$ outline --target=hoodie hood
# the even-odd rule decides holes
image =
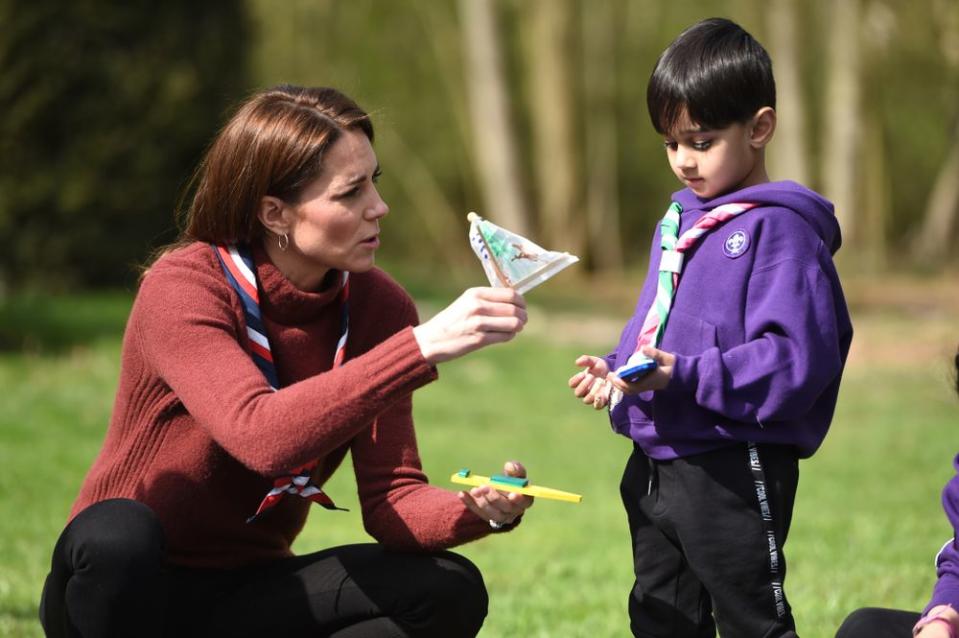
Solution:
[[[819,194],[804,186],[792,181],[778,181],[765,183],[741,189],[737,191],[711,199],[700,199],[688,187],[673,194],[672,199],[682,205],[684,211],[695,210],[710,210],[724,204],[739,202],[746,202],[789,209],[802,217],[814,230],[828,248],[831,254],[835,254],[841,246],[841,232],[835,216],[833,204]]]

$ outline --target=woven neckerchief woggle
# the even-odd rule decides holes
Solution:
[[[270,345],[260,311],[258,286],[255,274],[256,270],[249,245],[219,245],[213,247],[228,280],[239,296],[243,307],[246,324],[247,340],[252,359],[275,391],[280,385],[273,360]],[[273,488],[266,494],[255,513],[246,522],[251,522],[264,512],[272,508],[287,494],[294,494],[318,504],[329,510],[347,511],[338,507],[322,489],[312,481],[311,476],[319,461],[313,461],[286,474],[274,478]],[[334,369],[343,363],[349,329],[348,299],[349,295],[349,273],[344,271],[342,275],[341,306],[341,327],[333,362]]]

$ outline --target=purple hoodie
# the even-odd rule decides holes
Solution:
[[[710,231],[687,253],[660,348],[677,356],[672,378],[666,389],[623,398],[609,413],[614,430],[635,440],[648,455],[660,461],[690,455],[745,441],[795,445],[802,458],[812,455],[822,442],[832,419],[841,377],[853,331],[832,257],[842,242],[832,205],[818,194],[792,181],[759,184],[710,200],[701,200],[686,188],[672,197],[683,206],[680,233],[687,231],[706,211],[728,202],[751,202],[759,205]],[[661,249],[658,223],[651,247],[650,268],[632,319],[625,325],[617,351],[607,359],[614,368],[622,365],[634,350],[637,336],[655,294]]]
[[[948,604],[959,610],[959,550],[956,537],[959,532],[959,475],[952,478],[945,486],[942,493],[942,501],[943,507],[954,531],[954,536],[942,548],[936,558],[938,580],[934,588],[932,599],[925,609],[924,614],[930,609],[941,604]],[[954,466],[959,472],[959,455],[954,461]]]

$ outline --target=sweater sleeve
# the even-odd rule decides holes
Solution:
[[[361,355],[336,368],[274,391],[238,342],[231,292],[222,280],[202,271],[172,268],[154,268],[143,281],[134,310],[133,328],[145,357],[191,415],[223,449],[248,468],[263,475],[274,476],[303,465],[343,445],[369,425],[377,415],[435,377],[435,369],[423,358],[410,327],[402,329]]]
[[[715,346],[698,355],[677,357],[669,389],[693,393],[699,405],[734,420],[760,423],[794,418],[808,412],[824,390],[842,371],[842,357],[835,294],[829,279],[819,266],[791,259],[787,259],[753,273],[749,283],[745,315],[745,343],[723,351]]]
[[[936,558],[936,564],[938,579],[934,587],[932,598],[923,613],[927,613],[930,609],[938,605],[949,604],[955,608],[959,609],[959,548],[957,548],[957,535],[959,535],[959,476],[954,476],[943,490],[942,502],[947,516],[953,528],[954,535],[942,548]]]
[[[489,524],[462,505],[455,492],[430,485],[422,470],[416,444],[412,418],[412,397],[407,396],[380,415],[372,426],[355,438],[352,444],[352,454],[365,528],[374,539],[392,548],[407,551],[437,551],[477,539],[492,532]]]

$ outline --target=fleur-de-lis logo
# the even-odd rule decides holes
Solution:
[[[731,258],[735,258],[745,253],[749,246],[749,237],[745,230],[735,230],[726,239],[723,246],[723,251],[726,256]]]

